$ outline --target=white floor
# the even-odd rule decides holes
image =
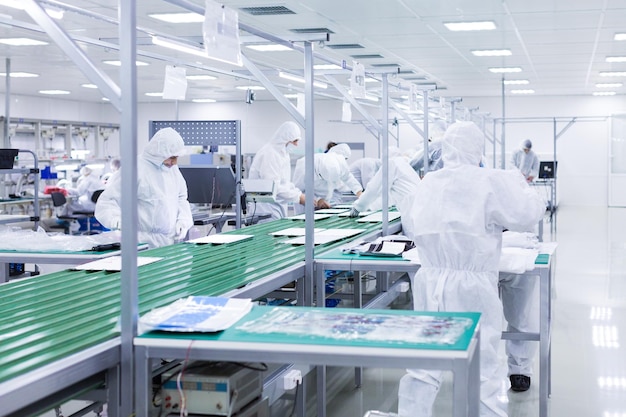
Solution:
[[[626,346],[620,344],[620,335],[626,335],[626,209],[590,207],[560,207],[557,214],[555,235],[550,236],[550,224],[546,223],[545,240],[557,240],[552,349],[552,393],[549,403],[549,417],[626,417]],[[367,410],[397,411],[397,383],[403,371],[371,369],[366,371],[362,389],[356,390],[348,385],[329,406],[328,417],[362,417]],[[508,390],[508,381],[503,382],[503,397],[509,400],[509,417],[538,417],[538,386],[534,378],[531,389],[524,393],[515,393]],[[434,417],[451,416],[451,383],[443,385],[435,407]]]
[[[557,241],[552,350],[553,365],[552,374],[552,395],[549,403],[550,417],[626,417],[626,346],[620,345],[620,335],[626,334],[626,209],[587,207],[560,207],[557,215],[556,234],[550,236],[550,224],[546,224],[545,239]],[[361,417],[368,410],[397,411],[397,384],[404,371],[381,369],[365,369],[362,388],[356,389],[348,383],[328,406],[328,417]],[[508,392],[508,382],[503,382],[503,398],[509,398],[509,417],[538,417],[538,387],[534,378],[531,389],[524,393]],[[435,408],[435,417],[451,416],[451,383],[442,386]]]

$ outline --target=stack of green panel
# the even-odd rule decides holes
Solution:
[[[120,314],[120,273],[95,272],[66,270],[34,278],[12,281],[0,286],[0,383],[120,335],[117,325]],[[190,295],[220,295],[304,261],[305,247],[281,243],[285,238],[272,237],[269,233],[293,227],[305,227],[305,221],[283,219],[229,232],[227,234],[252,234],[255,238],[227,245],[200,245],[183,243],[142,252],[139,256],[163,257],[161,261],[139,267],[139,314]],[[357,223],[355,219],[334,216],[330,218],[316,221],[315,226],[322,228],[362,228],[367,235],[380,229],[380,223]],[[316,251],[324,251],[344,244],[345,240],[329,244],[316,246]]]

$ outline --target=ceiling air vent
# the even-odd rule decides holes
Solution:
[[[373,59],[384,58],[382,55],[378,54],[360,54],[356,55],[351,55],[352,58],[359,59]]]
[[[243,7],[239,9],[243,11],[252,15],[258,16],[279,15],[292,14],[296,14],[293,11],[283,6],[264,6],[262,7]]]
[[[327,48],[334,49],[354,49],[363,48],[365,47],[359,44],[332,44],[330,45],[326,45]]]
[[[399,64],[389,63],[385,63],[387,64],[371,64],[372,67],[399,67]]]
[[[304,28],[300,29],[290,29],[291,32],[302,34],[317,33],[327,33],[331,34],[335,33],[331,30],[327,28]]]

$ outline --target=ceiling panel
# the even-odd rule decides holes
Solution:
[[[539,94],[589,94],[595,81],[613,81],[598,76],[599,71],[626,70],[626,64],[605,63],[606,56],[626,55],[626,42],[613,41],[614,32],[626,32],[626,2],[622,0],[591,1],[587,0],[411,0],[371,0],[347,1],[325,0],[283,0],[279,2],[267,0],[223,0],[226,6],[238,10],[242,22],[259,30],[289,40],[296,36],[292,29],[327,28],[334,32],[325,44],[315,44],[315,52],[334,62],[345,60],[351,65],[355,54],[380,54],[384,58],[359,60],[369,68],[381,63],[397,63],[401,69],[427,78],[420,82],[435,82],[448,90],[438,90],[437,95],[499,95],[501,75],[488,72],[489,66],[520,65],[525,72],[506,77],[530,79]],[[237,85],[260,84],[241,75],[241,68],[151,45],[149,32],[197,42],[201,39],[202,24],[167,24],[146,16],[153,12],[186,11],[166,1],[137,1],[138,34],[138,59],[149,63],[149,67],[140,67],[138,87],[140,100],[155,100],[145,97],[145,93],[162,87],[165,65],[173,64],[187,68],[188,73],[210,72],[217,80],[189,83],[189,98],[212,93],[221,100],[242,100],[246,93],[233,88]],[[101,101],[100,92],[79,87],[87,79],[47,35],[32,30],[0,25],[0,37],[30,37],[51,42],[49,46],[20,48],[0,45],[0,55],[10,59],[13,71],[31,71],[41,75],[35,79],[12,79],[11,91],[16,94],[36,95],[38,90],[48,86],[72,91],[71,100]],[[119,68],[102,65],[104,59],[117,59],[118,28],[106,19],[117,19],[117,0],[63,0],[69,9],[60,24],[70,36],[86,38],[86,42],[79,42],[81,48],[96,65],[116,82],[119,78]],[[279,68],[301,72],[304,60],[301,52],[275,53],[259,53],[243,47],[245,54],[285,92],[290,85],[274,75]],[[496,22],[497,30],[484,32],[450,32],[443,26],[443,22],[482,19]],[[242,7],[271,6],[282,5],[295,14],[272,16],[254,16],[238,9]],[[501,58],[479,58],[472,55],[471,49],[511,49],[513,56]],[[12,16],[15,26],[34,24],[25,12],[0,6],[0,15]],[[359,43],[363,49],[333,49],[329,47],[341,43]],[[269,92],[259,92],[256,99],[270,99]],[[205,0],[191,0],[192,4],[203,7]],[[326,62],[318,56],[314,63]],[[242,32],[242,39],[251,38]],[[5,84],[0,81],[0,92]]]

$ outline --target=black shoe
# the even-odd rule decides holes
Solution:
[[[516,392],[522,392],[526,391],[530,388],[531,382],[531,378],[527,376],[518,374],[513,374],[515,375],[510,375],[511,389]]]

